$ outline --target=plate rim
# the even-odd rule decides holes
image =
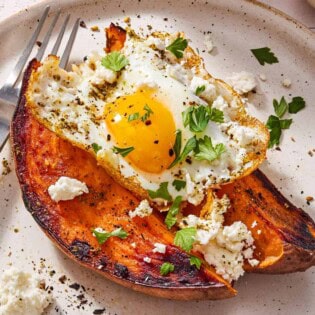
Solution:
[[[311,36],[315,37],[315,32],[308,28],[304,23],[299,21],[286,13],[270,5],[263,3],[258,0],[237,0],[244,4],[252,5],[264,10],[285,21],[297,27],[297,29]],[[12,18],[17,17],[21,15],[25,15],[26,10],[37,10],[44,6],[51,6],[52,8],[57,7],[62,8],[65,4],[73,2],[76,5],[76,0],[63,0],[62,2],[58,2],[56,7],[55,1],[51,0],[41,0],[37,2],[24,7],[18,11],[0,20],[0,28],[2,28],[4,24],[11,20]],[[198,3],[201,0],[197,0]],[[89,1],[93,0],[86,0]]]

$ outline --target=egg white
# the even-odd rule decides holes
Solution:
[[[194,204],[199,204],[203,199],[206,190],[231,181],[253,170],[263,158],[249,160],[247,155],[259,152],[263,157],[268,139],[268,134],[258,121],[254,121],[244,113],[244,106],[237,94],[223,83],[209,76],[200,65],[189,67],[189,59],[194,56],[190,49],[179,63],[169,51],[164,51],[164,59],[159,52],[171,41],[172,37],[150,37],[144,40],[129,36],[121,53],[128,57],[129,63],[118,78],[116,73],[101,65],[102,54],[92,53],[84,63],[73,67],[73,72],[66,72],[58,67],[58,58],[49,56],[32,75],[27,93],[28,103],[36,117],[51,130],[63,138],[95,155],[99,163],[122,184],[144,198],[148,198],[147,190],[157,190],[162,182],[168,182],[168,190],[173,199],[178,195]],[[184,127],[181,113],[191,104],[199,104],[205,107],[210,105],[224,112],[224,123],[220,124],[210,121],[206,129],[197,137],[210,136],[214,144],[223,143],[226,147],[226,151],[219,159],[212,162],[192,160],[192,163],[183,162],[158,174],[143,172],[135,167],[119,154],[115,154],[112,149],[116,144],[113,137],[107,137],[110,133],[104,119],[104,111],[107,104],[114,101],[118,97],[135,93],[141,87],[152,89],[160,102],[167,106],[172,115],[176,128],[182,131],[182,147],[194,135],[189,129]],[[206,82],[206,91],[199,97],[195,95],[195,87],[198,82]],[[176,179],[186,180],[186,188],[178,191],[171,184]],[[92,147],[93,142],[102,148],[95,154]]]

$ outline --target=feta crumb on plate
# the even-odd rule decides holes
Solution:
[[[50,194],[51,199],[57,202],[61,200],[71,200],[78,196],[89,192],[88,188],[86,184],[76,179],[64,176],[61,176],[57,181],[56,183],[50,186],[49,186],[48,190],[49,196]]]
[[[234,90],[240,94],[242,94],[247,93],[251,91],[255,88],[257,84],[256,83],[255,76],[251,73],[244,71],[242,71],[238,73],[232,73],[231,77],[226,78],[227,83],[228,83],[232,86]]]
[[[41,288],[41,281],[29,273],[21,271],[13,267],[3,273],[0,278],[0,314],[7,315],[38,315],[42,314],[45,308],[51,303],[52,299],[50,295],[45,290]]]
[[[287,88],[289,88],[291,85],[291,80],[287,78],[282,81],[282,85]]]
[[[204,44],[206,47],[208,53],[209,51],[209,53],[213,50],[214,46],[213,42],[211,38],[210,34],[206,34],[204,38]]]

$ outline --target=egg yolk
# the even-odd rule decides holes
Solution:
[[[150,90],[139,90],[133,94],[118,98],[112,103],[107,104],[105,108],[105,121],[110,134],[113,138],[116,147],[122,148],[133,147],[134,149],[125,157],[128,162],[140,170],[150,173],[159,174],[168,167],[174,159],[172,152],[175,140],[175,125],[172,114],[164,104],[157,100],[154,91]]]

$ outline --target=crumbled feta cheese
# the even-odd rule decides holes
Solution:
[[[252,143],[259,138],[258,130],[256,130],[251,127],[241,126],[237,124],[233,123],[230,123],[226,125],[228,125],[227,134],[231,136],[233,135],[233,140],[238,142],[238,143],[241,147],[245,147]]]
[[[132,218],[137,217],[135,216],[143,217],[141,218],[151,215],[153,210],[150,206],[148,200],[144,199],[146,200],[142,200],[138,206],[134,211],[129,211],[129,216]]]
[[[166,250],[166,245],[164,244],[158,243],[154,243],[154,247],[155,246],[153,250],[151,251],[155,253],[157,252],[160,253],[165,254]]]
[[[146,42],[148,46],[154,45],[158,50],[165,50],[166,45],[165,44],[165,40],[155,37],[151,36],[147,38]]]
[[[287,78],[282,81],[282,85],[287,88],[289,88],[291,85],[291,80]]]
[[[15,269],[17,268],[11,268],[6,270],[0,277],[0,314],[11,315],[38,315],[42,314],[45,308],[51,303],[52,299],[50,295],[40,286],[40,280],[28,273]]]
[[[143,261],[147,263],[151,263],[151,258],[147,257],[145,257],[144,256]]]
[[[57,202],[61,200],[71,200],[78,196],[89,192],[87,185],[79,180],[64,176],[63,176],[58,179],[56,183],[50,186],[49,186],[48,190],[49,196],[50,194],[51,199]]]
[[[251,226],[251,228],[253,228],[257,226],[257,221],[256,220],[254,221],[253,222]]]
[[[260,235],[261,234],[261,230],[257,230],[257,234]]]
[[[117,77],[117,73],[111,70],[106,68],[102,65],[100,61],[97,61],[96,64],[96,68],[93,77],[91,78],[91,82],[93,82],[95,84],[99,85],[104,83],[104,81],[112,84],[113,83],[116,81]]]
[[[137,245],[134,241],[132,244],[131,242],[131,247],[136,248],[137,246]]]
[[[261,81],[266,81],[267,79],[265,74],[259,74],[259,77]]]
[[[196,227],[197,231],[195,239],[194,249],[199,251],[204,254],[205,259],[209,264],[214,266],[218,274],[222,275],[223,278],[229,281],[235,280],[245,273],[243,267],[245,258],[252,264],[257,263],[253,259],[254,247],[254,240],[251,233],[247,228],[245,224],[239,221],[235,222],[229,226],[223,226],[224,218],[224,214],[230,206],[230,202],[227,196],[224,196],[220,199],[215,197],[213,201],[212,206],[205,218],[199,218],[193,215],[183,218],[180,223],[180,228],[189,227]]]
[[[171,65],[168,64],[166,67],[166,73],[171,77],[187,86],[189,85],[192,77],[192,73],[190,69],[185,69],[181,64],[177,64]]]
[[[259,263],[260,262],[256,259],[249,259],[248,261],[251,266],[254,267],[258,265]]]
[[[191,81],[190,86],[191,91],[194,93],[195,93],[197,88],[203,86],[205,87],[205,90],[198,95],[202,97],[208,101],[213,101],[216,97],[216,89],[214,85],[208,82],[208,81],[196,76],[194,76]]]
[[[208,53],[209,51],[209,53],[213,50],[214,46],[213,42],[212,42],[210,34],[206,34],[204,38],[204,44],[206,47]]]
[[[186,173],[186,190],[187,198],[188,202],[189,202],[194,205],[197,205],[201,203],[204,197],[204,191],[202,185],[199,184],[199,185],[194,182],[191,178],[189,173]]]
[[[143,88],[148,87],[146,88],[154,89],[158,87],[158,84],[155,82],[149,79],[145,79],[147,80],[143,80],[138,82],[137,83],[136,87],[139,88]]]
[[[253,74],[245,71],[241,71],[243,72],[236,73],[232,73],[232,75],[225,80],[234,88],[234,90],[240,94],[243,94],[253,90],[256,86],[256,82],[255,78]]]

